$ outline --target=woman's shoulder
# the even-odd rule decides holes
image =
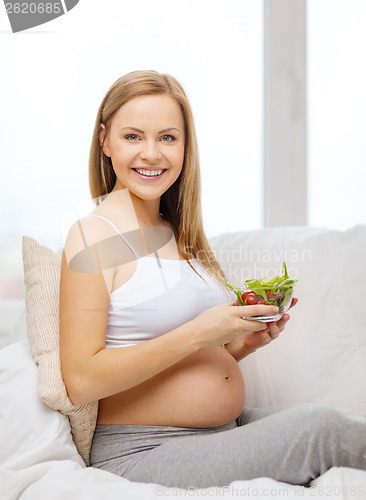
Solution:
[[[119,210],[110,205],[99,205],[87,214],[77,220],[70,226],[64,247],[65,255],[68,262],[84,262],[90,253],[90,258],[94,259],[94,255],[97,254],[100,261],[110,267],[116,267],[120,264],[119,259],[130,259],[134,253],[129,242],[129,238],[126,239],[125,235],[132,235],[139,232],[138,222],[130,218],[123,210]]]
[[[88,244],[94,244],[105,238],[131,230],[139,226],[134,211],[125,204],[121,204],[121,198],[113,197],[112,193],[92,210],[88,213],[81,217],[72,224],[69,230],[69,238],[85,240]]]
[[[92,246],[109,237],[113,234],[113,228],[101,218],[94,216],[97,214],[90,213],[74,221],[69,228],[65,243],[65,249],[70,249],[72,248],[77,251],[86,247]]]

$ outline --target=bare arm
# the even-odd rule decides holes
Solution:
[[[104,349],[109,299],[109,294],[103,274],[81,273],[70,270],[64,253],[62,258],[60,292],[60,348],[62,375],[71,400],[78,405],[94,400],[103,398],[128,389],[152,377],[201,347],[192,334],[193,330],[189,323],[185,324],[166,335],[151,340],[140,345],[111,349]]]
[[[274,307],[265,305],[247,306],[233,306],[226,304],[208,309],[192,320],[167,333],[138,345],[119,348],[105,349],[105,339],[110,292],[113,274],[77,272],[70,268],[64,251],[61,268],[60,299],[60,350],[62,374],[70,399],[77,405],[100,399],[129,389],[151,378],[179,361],[188,355],[200,349],[229,343],[246,333],[254,332],[262,326],[259,322],[243,320],[242,316],[270,313]]]

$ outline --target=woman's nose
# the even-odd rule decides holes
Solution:
[[[161,159],[161,155],[158,144],[154,141],[147,141],[143,143],[142,148],[140,154],[141,159],[143,159],[149,161],[156,161]]]

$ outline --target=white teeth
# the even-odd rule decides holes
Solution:
[[[162,170],[148,170],[136,169],[137,172],[142,175],[149,176],[155,176],[159,175],[164,171]]]

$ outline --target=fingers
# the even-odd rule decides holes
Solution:
[[[262,334],[262,338],[264,345],[268,344],[273,340],[278,337],[279,334],[278,333],[275,337],[274,335],[270,333],[269,329],[265,330],[264,330]]]
[[[235,305],[235,309],[233,308],[235,314],[241,318],[241,320],[245,321],[245,326],[244,328],[247,333],[252,333],[260,331],[267,327],[263,323],[254,319],[246,320],[247,317],[266,315],[276,313],[279,311],[278,307],[271,305],[267,305],[260,304],[256,305],[250,306],[245,306]]]
[[[244,306],[235,306],[235,309],[238,315],[239,316],[244,317],[242,316],[248,317],[266,315],[275,314],[273,313],[278,313],[279,309],[277,306],[260,304],[256,304],[258,305]]]
[[[264,323],[260,321],[251,320],[246,322],[245,330],[249,333],[255,333],[261,334],[264,345],[277,338],[284,329],[287,323],[290,318],[289,314],[284,314],[281,319],[275,322]],[[278,306],[259,304],[251,306],[240,306],[238,300],[234,300],[230,305],[235,306],[235,312],[245,321],[245,317],[249,317],[273,314],[279,311]],[[295,306],[298,302],[298,298],[292,298],[291,307]]]
[[[250,341],[250,345],[254,347],[259,348],[264,346],[270,343],[274,338],[270,333],[269,328],[268,330],[268,325],[267,323],[267,327],[258,331],[252,333]],[[248,340],[245,342],[248,343]]]
[[[268,325],[268,330],[269,334],[273,339],[278,337],[279,335],[284,329],[290,317],[288,314],[285,314],[279,321],[275,322],[270,322]]]
[[[284,327],[278,326],[279,325],[275,323],[277,322],[270,322],[268,326],[268,333],[269,341],[273,340],[279,337],[280,333],[283,331]]]
[[[277,326],[280,328],[284,328],[287,322],[290,318],[290,315],[288,314],[284,314],[281,319],[276,322]]]
[[[298,302],[298,298],[292,298],[291,304],[289,308],[289,309],[295,306]]]
[[[267,330],[266,326],[263,325],[267,324],[259,321],[251,320],[245,320],[244,318],[245,324],[245,331],[249,333],[260,332],[267,332]]]

